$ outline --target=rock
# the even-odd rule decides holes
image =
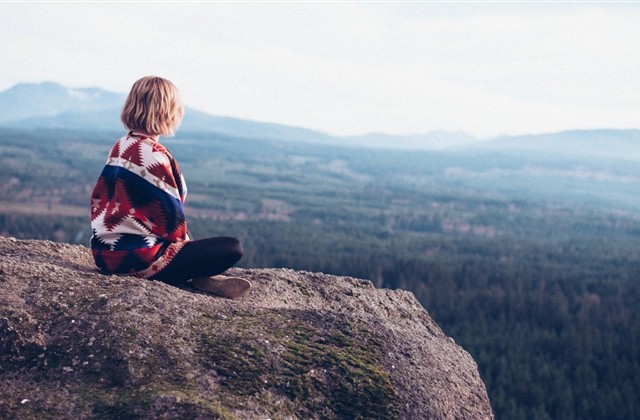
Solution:
[[[444,334],[409,291],[375,289],[370,282],[358,279],[284,269],[231,269],[232,274],[251,280],[253,289],[247,298],[228,300],[201,293],[189,287],[177,288],[158,282],[122,276],[105,276],[96,271],[88,248],[45,241],[0,239],[0,418],[221,418],[271,418],[294,419],[319,418],[493,419],[486,391],[473,358]]]

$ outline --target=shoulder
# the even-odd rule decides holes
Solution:
[[[148,145],[155,152],[167,154],[170,154],[168,149],[163,145],[157,142],[150,139],[143,139],[144,144]]]

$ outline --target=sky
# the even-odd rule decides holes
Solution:
[[[573,129],[612,128],[640,128],[640,4],[623,2],[189,2],[0,2],[0,92],[18,83],[54,81],[73,88],[96,87],[126,94],[136,79],[152,74],[173,80],[188,106],[212,114],[304,127],[337,135],[356,135],[374,132],[403,135],[428,133],[437,130],[460,131],[479,137],[542,133]]]

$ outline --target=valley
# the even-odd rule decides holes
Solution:
[[[629,152],[612,157],[616,144],[628,146],[638,133],[601,133],[588,153],[574,153],[546,139],[527,151],[491,143],[448,150],[405,150],[332,145],[185,131],[163,142],[177,158],[189,186],[186,211],[193,236],[228,235],[240,237],[246,250],[241,267],[283,267],[370,279],[377,287],[410,289],[441,327],[477,360],[497,418],[638,418],[640,411],[640,312],[636,303],[640,297],[640,167],[637,154]],[[0,128],[0,235],[88,244],[89,237],[88,198],[114,140],[123,133],[108,131]],[[602,158],[596,150],[607,146]]]

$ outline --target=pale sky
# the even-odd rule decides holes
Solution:
[[[438,130],[457,130],[481,137],[595,128],[640,128],[640,4],[626,3],[487,2],[445,3],[301,2],[245,3],[167,2],[35,3],[0,3],[0,92],[20,82],[55,81],[69,87],[98,87],[125,94],[135,80],[150,73],[170,79],[179,87],[186,105],[213,114],[299,126],[339,135],[350,135],[380,132],[395,134],[418,134]]]

